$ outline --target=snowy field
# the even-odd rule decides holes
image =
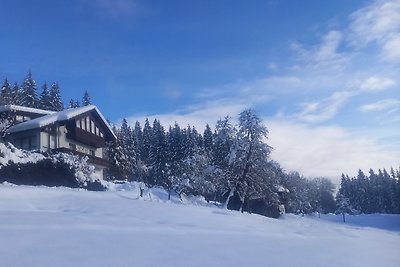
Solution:
[[[137,189],[122,191],[120,187],[107,192],[92,192],[60,188],[55,188],[0,185],[0,266],[9,267],[17,266],[44,267],[67,266],[93,266],[97,267],[132,266],[173,266],[178,267],[201,266],[268,266],[295,267],[325,266],[400,267],[400,216],[378,215],[348,217],[349,223],[343,224],[340,216],[306,217],[287,215],[278,220],[255,215],[243,214],[214,207],[208,207],[200,200],[184,199],[184,205],[175,198],[171,202],[165,201],[166,194],[159,190],[154,190],[151,196],[147,193],[145,199],[138,199]]]

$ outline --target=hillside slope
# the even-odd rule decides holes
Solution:
[[[1,266],[52,266],[176,266],[312,266],[399,266],[400,232],[379,229],[371,227],[354,226],[325,220],[287,215],[278,220],[255,215],[243,214],[214,207],[183,205],[163,201],[159,198],[154,201],[137,200],[136,191],[122,191],[92,192],[62,188],[54,188],[0,185],[0,252]],[[386,218],[400,222],[399,215]]]

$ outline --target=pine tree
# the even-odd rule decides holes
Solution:
[[[186,141],[184,134],[179,125],[175,121],[174,128],[170,127],[168,132],[166,141],[167,147],[166,146],[167,152],[168,162],[168,172],[170,183],[170,187],[176,190],[181,182],[183,171],[183,165],[187,150],[185,145]]]
[[[137,121],[136,120],[134,128],[132,133],[133,137],[134,148],[136,152],[137,159],[140,160],[142,159],[141,155],[141,148],[143,144],[143,134],[140,123],[141,122]]]
[[[18,105],[23,105],[23,98],[24,98],[20,88],[19,87],[17,83],[14,83],[14,85],[12,89],[12,94],[13,104]]]
[[[75,101],[72,99],[71,98],[68,104],[68,108],[70,108],[68,109],[75,108]]]
[[[51,107],[51,110],[58,111],[60,111],[64,109],[64,106],[62,101],[61,96],[60,90],[58,82],[53,82],[53,83],[50,89],[49,95]]]
[[[79,108],[80,106],[79,100],[70,99],[69,103],[68,108]]]
[[[133,143],[134,149],[136,153],[136,158],[135,175],[138,181],[141,182],[140,195],[140,197],[143,197],[143,186],[145,185],[149,185],[149,172],[148,167],[143,160],[143,158],[141,154],[142,153],[143,139],[143,134],[140,123],[136,120],[134,128],[132,132],[133,138]]]
[[[172,187],[172,183],[168,173],[167,154],[166,139],[165,132],[163,127],[156,118],[153,123],[152,131],[152,135],[149,154],[150,163],[150,167],[152,171],[153,181],[154,179],[154,184],[164,186],[169,192],[169,199],[171,193]]]
[[[87,106],[91,105],[91,99],[89,94],[87,90],[86,89],[83,97],[82,100],[82,106]]]
[[[144,128],[143,126],[142,143],[140,149],[140,158],[143,163],[147,166],[150,166],[150,148],[152,140],[153,130],[150,125],[148,118],[146,118],[145,121]]]
[[[129,175],[129,170],[126,163],[126,157],[123,150],[122,137],[121,139],[120,131],[114,126],[112,131],[116,134],[117,138],[112,142],[107,143],[107,156],[109,160],[110,164],[109,169],[107,173],[108,179],[115,180],[113,179],[127,180]]]
[[[39,108],[39,104],[38,100],[36,83],[33,78],[32,75],[31,71],[29,71],[22,85],[21,91],[21,95],[23,96],[21,103],[23,106],[35,108]]]
[[[134,144],[133,133],[131,128],[128,124],[126,119],[124,117],[119,133],[119,138],[121,143],[122,149],[124,156],[126,172],[126,177],[124,177],[124,179],[129,180],[134,180],[135,178],[134,176],[137,162],[135,149]]]
[[[213,145],[213,134],[209,125],[210,124],[206,124],[206,127],[203,134],[203,138],[204,142],[203,147],[204,145],[204,150],[209,154],[211,154]]]
[[[39,107],[42,109],[47,110],[52,110],[52,108],[50,96],[49,91],[47,85],[47,83],[44,83],[42,87],[42,92],[39,99],[40,105]]]
[[[13,94],[12,90],[11,85],[7,79],[7,77],[3,82],[0,92],[0,105],[7,105],[14,104],[13,101]]]
[[[226,172],[229,164],[229,155],[234,142],[234,140],[236,133],[236,129],[232,125],[230,121],[230,117],[226,116],[225,118],[217,121],[216,125],[216,129],[213,146],[212,153],[212,161],[214,165],[215,165],[225,172]]]

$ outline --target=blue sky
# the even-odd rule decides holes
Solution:
[[[132,122],[148,117],[158,117],[166,126],[176,121],[183,125],[190,123],[201,129],[207,123],[214,124],[216,120],[228,114],[234,118],[243,109],[249,107],[256,109],[263,118],[270,131],[270,143],[275,149],[272,155],[286,170],[298,170],[306,175],[338,177],[342,171],[353,175],[358,169],[398,167],[400,163],[400,1],[348,1],[344,0],[328,1],[311,0],[299,1],[278,0],[266,1],[169,1],[101,0],[41,1],[3,0],[0,18],[0,78],[21,82],[30,68],[39,87],[45,82],[60,81],[65,103],[71,98],[81,98],[84,90],[88,90],[94,102],[109,119],[116,123],[125,117]]]

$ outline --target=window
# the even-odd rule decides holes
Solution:
[[[85,125],[85,120],[83,117],[81,120],[81,129],[85,130],[86,126]]]
[[[26,137],[18,139],[17,139],[15,143],[17,147],[26,150],[33,150],[37,149],[37,140],[36,136],[29,136],[31,137]]]
[[[100,132],[100,137],[102,137],[103,139],[104,136],[102,132]]]
[[[49,137],[50,145],[50,149],[52,149],[56,148],[56,136],[52,134],[50,134]]]
[[[99,129],[96,125],[95,129],[96,133],[95,133],[98,137],[99,135]]]
[[[86,126],[85,130],[89,132],[90,132],[90,121],[89,117],[86,117]]]
[[[95,134],[95,125],[93,121],[91,119],[91,133]]]
[[[76,120],[76,126],[77,128],[81,128],[80,120]]]

